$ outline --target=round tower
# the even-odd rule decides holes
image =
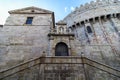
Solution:
[[[118,67],[117,64],[119,64],[120,50],[119,51],[120,43],[120,6],[120,1],[116,0],[98,0],[95,2],[93,1],[89,3],[84,4],[86,5],[81,5],[81,6],[76,8],[75,11],[71,12],[68,16],[65,17],[63,21],[67,23],[67,27],[69,27],[75,35],[75,37],[78,42],[76,42],[77,47],[76,48],[76,53],[77,51],[78,55],[81,55],[81,52],[83,52],[85,56],[95,60],[109,65],[115,67],[115,68],[119,68],[120,66]]]

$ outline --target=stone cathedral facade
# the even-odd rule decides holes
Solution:
[[[9,11],[9,16],[6,20],[5,24],[0,27],[0,80],[120,80],[120,1],[116,0],[98,0],[95,2],[93,1],[88,4],[82,5],[80,7],[76,7],[76,9],[63,19],[56,23],[55,24],[55,19],[54,12],[47,10],[35,7],[30,7]]]

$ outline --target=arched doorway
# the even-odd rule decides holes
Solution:
[[[57,44],[55,48],[55,56],[69,56],[68,51],[68,47],[65,43],[61,42]]]

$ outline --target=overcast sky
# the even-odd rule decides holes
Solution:
[[[39,7],[45,9],[55,12],[55,16],[57,22],[58,21],[62,19],[72,11],[76,8],[74,7],[79,7],[81,4],[90,3],[90,1],[96,1],[94,0],[0,0],[0,24],[4,24],[7,17],[9,16],[8,11],[17,9],[31,6]]]

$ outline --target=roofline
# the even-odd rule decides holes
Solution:
[[[32,12],[34,13],[26,12],[9,12],[9,14],[53,14],[51,13],[40,13]]]
[[[42,14],[48,13],[47,14],[53,13],[53,11],[51,11],[44,9],[32,6],[30,7],[29,7],[18,9],[12,10],[7,12],[10,14],[36,14],[36,12],[31,13],[29,12],[18,12],[16,11],[26,10],[30,8],[40,10],[44,10],[46,12]],[[39,13],[37,14],[41,14],[43,13]]]

